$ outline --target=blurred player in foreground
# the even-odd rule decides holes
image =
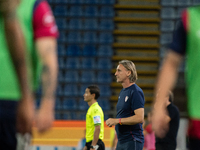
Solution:
[[[155,94],[159,93],[155,98],[154,111],[153,118],[152,122],[155,133],[158,137],[163,137],[167,133],[169,126],[168,121],[164,118],[167,116],[167,112],[165,104],[165,98],[168,93],[168,91],[173,90],[176,82],[178,73],[178,69],[184,55],[187,56],[186,65],[186,72],[185,70],[186,78],[187,89],[188,103],[188,114],[190,118],[190,123],[188,133],[190,145],[190,150],[199,150],[200,148],[200,94],[199,90],[200,86],[200,68],[199,70],[200,62],[200,33],[199,35],[200,27],[200,19],[199,21],[200,13],[200,6],[194,6],[196,7],[191,7],[185,10],[182,15],[182,19],[175,32],[174,35],[173,41],[169,48],[169,51],[166,56],[162,67],[159,73],[158,80],[156,85]]]
[[[54,118],[54,104],[57,73],[56,36],[57,38],[58,33],[52,13],[48,4],[45,0],[21,0],[20,5],[18,1],[10,0],[0,0],[0,38],[1,42],[0,49],[0,67],[1,71],[0,82],[0,136],[0,149],[16,150],[16,137],[15,135],[17,131],[23,134],[31,131],[33,121],[35,120],[37,128],[41,132],[46,131],[51,125]],[[40,75],[42,79],[42,85],[43,89],[42,102],[39,110],[35,116],[33,92],[38,86]]]

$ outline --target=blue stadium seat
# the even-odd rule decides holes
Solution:
[[[55,107],[56,110],[62,110],[63,109],[62,105],[63,107],[62,101],[58,98],[56,98]]]
[[[65,43],[67,40],[67,36],[64,30],[63,32],[61,32],[59,33],[58,42]]]
[[[71,31],[68,33],[68,43],[80,43],[82,39],[81,36],[81,32]]]
[[[172,41],[173,36],[172,33],[163,33],[162,35],[161,33],[160,40],[160,44],[170,44]]]
[[[161,31],[170,32],[172,32],[174,29],[174,21],[169,20],[171,21],[166,20],[168,21],[163,20],[161,23],[160,27]]]
[[[105,111],[111,110],[110,109],[110,103],[109,99],[100,99],[99,98],[98,103],[104,112]]]
[[[65,82],[70,83],[74,82],[72,83],[76,82],[79,82],[79,76],[78,71],[73,71],[67,70],[67,72],[65,74],[65,79],[64,77],[65,81]]]
[[[98,28],[98,24],[97,19],[85,19],[84,22],[84,29],[87,30],[97,30]]]
[[[63,109],[66,110],[76,110],[78,106],[76,99],[69,99],[65,98],[63,101]]]
[[[70,19],[69,24],[69,29],[71,29],[74,30],[72,29],[77,30],[81,30],[82,28],[82,20],[80,19]]]
[[[56,18],[56,23],[58,27],[58,29],[67,29],[67,22],[64,18],[60,19],[62,18]]]
[[[61,85],[58,85],[56,91],[56,95],[58,96],[62,96],[63,94],[63,90]]]
[[[168,45],[164,46],[165,45],[161,46],[159,50],[159,54],[160,58],[165,58],[163,57],[167,54],[166,53],[168,49],[167,46]],[[160,63],[162,64],[162,60]]]
[[[71,118],[71,120],[79,120],[79,116],[77,112],[76,111],[72,112],[74,111],[70,112]],[[73,150],[73,149],[72,148],[72,150]]]
[[[66,52],[67,56],[80,56],[81,54],[81,50],[79,46],[77,45],[69,45],[67,48],[67,54]]]
[[[176,1],[174,0],[161,0],[161,5],[164,6],[176,6]]]
[[[81,17],[83,13],[82,6],[75,6],[77,5],[73,6],[74,5],[70,6],[69,13],[70,16],[73,17]]]
[[[65,52],[66,54],[65,49],[65,45],[63,44],[58,44],[58,49],[57,47],[58,53],[57,51],[58,55],[59,56],[65,56]]]
[[[80,99],[82,100],[79,100],[79,108],[78,106],[79,110],[87,110],[89,107],[87,103],[87,102],[84,101],[84,99]],[[85,115],[86,115],[86,114],[85,113]]]
[[[101,19],[100,22],[100,29],[103,30],[114,30],[114,24],[113,20],[109,19]]]
[[[97,54],[98,56],[111,57],[113,56],[113,50],[111,46],[109,45],[100,45],[98,49]]]
[[[193,5],[199,5],[200,4],[200,0],[193,0]]]
[[[101,71],[97,73],[97,82],[100,83],[111,83],[112,79],[111,73],[107,71],[108,72],[105,71]]]
[[[98,11],[98,7],[96,6],[86,6],[85,8],[85,12],[84,16],[87,17],[98,17],[99,15]]]
[[[84,0],[68,0],[70,4],[83,4],[84,2]]]
[[[65,84],[64,89],[64,95],[67,96],[78,96],[78,86],[75,84]]]
[[[86,58],[85,56],[84,58],[82,58],[81,68],[84,69],[95,69],[96,67],[96,65],[95,58],[91,57],[87,58],[89,57]]]
[[[175,8],[167,7],[163,7],[161,10],[161,18],[164,19],[173,19],[177,16],[174,14],[176,14],[175,12]]]
[[[105,111],[110,110],[111,107],[109,99],[102,99],[103,104],[104,108],[104,110],[107,110]]]
[[[103,17],[114,17],[114,8],[111,6],[102,6],[100,9],[100,16]]]
[[[98,2],[102,0],[85,0],[85,3],[88,4],[97,4],[100,3]]]
[[[115,0],[100,0],[100,3],[103,4],[110,4],[111,5],[115,4]]]
[[[113,37],[112,32],[101,32],[99,37],[100,43],[105,44],[112,44],[114,40],[113,41]]]
[[[94,45],[85,45],[83,49],[83,56],[96,56],[96,49]]]
[[[85,32],[84,35],[84,43],[91,43],[92,44],[97,43],[97,33],[95,32]]]
[[[79,69],[80,67],[80,61],[79,57],[68,57],[66,61],[66,68],[69,69]]]
[[[177,0],[178,7],[179,6],[187,6],[191,5],[191,0]]]
[[[110,97],[112,95],[110,85],[99,85],[99,86],[101,97]]]
[[[83,112],[79,114],[79,119],[77,120],[86,120],[86,114],[87,113]]]
[[[65,67],[65,59],[60,57],[59,56],[58,63],[60,69],[64,69]]]
[[[59,82],[63,82],[64,80],[64,72],[60,70],[59,69],[58,76],[58,80]]]
[[[62,118],[60,112],[55,112],[55,119],[57,120],[61,120]]]
[[[65,120],[71,120],[71,117],[70,113],[66,113],[66,111],[63,115],[62,119]]]
[[[66,120],[78,120],[79,116],[78,118],[76,111],[71,111],[69,112],[65,112],[63,115],[63,119]]]
[[[55,1],[56,4],[65,4],[69,3],[69,0],[51,0],[52,2]]]
[[[95,73],[94,71],[82,71],[81,74],[81,82],[84,83],[95,83],[96,80]]]
[[[53,3],[53,0],[47,0],[48,3],[51,4]]]
[[[67,6],[63,5],[56,5],[54,9],[53,10],[55,17],[66,17],[68,15],[68,11]]]
[[[106,112],[104,112],[104,121],[105,121],[110,118],[109,114]]]
[[[110,58],[98,58],[97,63],[97,68],[100,69],[105,69],[103,70],[108,69],[112,69],[112,62]]]
[[[85,92],[86,88],[91,84],[81,84],[80,87],[80,96],[83,96]]]

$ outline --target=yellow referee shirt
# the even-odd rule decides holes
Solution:
[[[104,136],[104,114],[101,108],[96,101],[95,103],[90,106],[87,112],[86,117],[86,142],[89,142],[93,140],[94,134],[95,126],[100,125],[101,125],[100,133],[98,138],[102,140]]]

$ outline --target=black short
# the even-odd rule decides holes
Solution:
[[[156,143],[155,146],[156,146],[156,150],[175,150],[176,149],[176,145],[171,145],[168,143]]]
[[[190,138],[189,136],[189,149],[192,150],[200,150],[200,139],[194,138]]]
[[[18,105],[17,101],[11,101],[5,100],[7,101],[0,100],[0,150],[16,150],[17,141],[16,136],[16,119],[17,103]]]
[[[98,147],[99,146],[98,150],[105,150],[105,146],[102,140],[99,139],[97,143]],[[92,141],[88,142],[84,145],[87,146],[87,150],[90,150],[90,148]]]

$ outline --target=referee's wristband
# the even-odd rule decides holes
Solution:
[[[119,124],[122,125],[121,120],[121,118],[119,118]]]

